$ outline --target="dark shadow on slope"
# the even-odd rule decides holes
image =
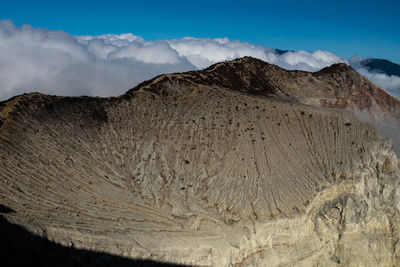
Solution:
[[[103,253],[63,246],[50,241],[46,239],[33,234],[29,232],[19,225],[13,224],[0,215],[0,265],[5,267],[12,266],[63,266],[180,266],[178,265],[170,264],[144,260],[136,260]],[[0,205],[1,213],[7,213],[14,212],[10,208]]]
[[[9,213],[13,213],[16,212],[12,209],[8,207],[1,204],[0,205],[0,213],[5,213],[5,214]]]

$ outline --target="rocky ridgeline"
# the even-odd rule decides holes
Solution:
[[[11,222],[24,226],[30,231],[62,245],[105,252],[131,258],[195,265],[249,265],[272,266],[284,265],[307,266],[395,266],[400,264],[399,237],[400,177],[399,162],[389,141],[382,141],[376,129],[371,123],[360,120],[356,115],[365,114],[370,122],[384,118],[399,122],[399,100],[389,95],[344,64],[333,65],[316,73],[287,71],[253,58],[242,59],[216,64],[203,71],[162,75],[140,85],[118,98],[62,97],[33,94],[19,96],[0,104],[0,110],[6,119],[0,130],[0,204],[15,211],[4,216]]]

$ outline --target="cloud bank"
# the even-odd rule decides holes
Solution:
[[[362,66],[361,62],[368,58],[363,58],[359,56],[354,56],[350,59],[349,64],[360,73],[365,76],[372,82],[380,87],[385,89],[392,94],[400,98],[400,77],[393,75],[385,75],[387,74],[372,71],[369,69]]]
[[[232,41],[226,38],[218,38],[214,39],[185,37],[181,39],[150,41],[146,41],[141,37],[130,33],[117,35],[109,34],[97,36],[74,36],[65,32],[34,28],[28,25],[17,27],[9,20],[2,20],[0,24],[0,101],[16,95],[27,92],[38,91],[43,93],[61,95],[79,95],[114,96],[122,94],[139,83],[160,74],[201,69],[220,61],[229,60],[245,56],[255,57],[287,69],[314,71],[338,62],[351,63],[347,59],[330,52],[318,50],[313,52],[301,51],[292,51],[281,54],[274,49],[239,41]],[[383,74],[372,73],[360,68],[360,72],[382,87],[397,92],[400,87],[400,77],[388,77]]]

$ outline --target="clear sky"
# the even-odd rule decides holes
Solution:
[[[84,34],[93,35],[112,33],[116,34],[129,32],[149,40],[179,38],[187,36],[207,38],[226,37],[232,40],[238,40],[280,49],[329,50],[342,56],[349,57],[358,54],[364,57],[386,58],[400,64],[400,0],[341,0],[331,1],[311,0],[291,1],[287,0],[267,1],[205,0],[199,1],[187,0],[183,1],[167,0],[158,1],[96,0],[0,0],[0,19],[11,19],[18,27],[25,23],[37,27],[65,31],[72,34],[80,35]]]

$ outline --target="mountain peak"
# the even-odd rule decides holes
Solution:
[[[355,73],[356,71],[350,66],[344,63],[336,63],[324,68],[317,72],[315,73],[322,74],[328,74],[339,73],[348,72]]]
[[[266,66],[279,68],[279,67],[257,58],[249,56],[245,56],[243,57],[237,58],[229,61],[225,61],[216,63],[205,69],[206,71],[210,71],[214,70],[218,67],[225,67],[230,66],[234,67],[253,66],[262,66],[266,67]]]
[[[268,75],[272,70],[279,71],[283,70],[278,67],[256,58],[250,57],[243,57],[234,60],[216,63],[203,70],[161,75],[151,80],[142,83],[128,92],[128,96],[134,92],[139,92],[146,91],[154,93],[158,95],[183,96],[188,93],[183,87],[179,92],[170,85],[178,83],[185,84],[190,87],[197,86],[202,86],[217,87],[267,97],[272,97],[277,95],[276,90],[269,80]]]
[[[381,100],[372,101],[371,91],[377,91],[373,94],[376,96],[388,94],[383,90],[377,87],[364,78],[349,65],[342,63],[333,64],[317,72],[295,71],[286,70],[279,67],[256,58],[246,56],[234,60],[217,63],[203,70],[163,75],[157,77],[149,81],[144,82],[128,92],[129,95],[134,92],[148,91],[157,95],[176,97],[180,97],[191,94],[193,87],[204,86],[236,91],[257,96],[261,96],[289,102],[303,102],[310,103],[304,99],[333,99],[328,101],[330,103],[338,103],[337,98],[343,99],[341,108],[346,107],[370,108],[373,102],[381,103]],[[355,95],[362,96],[366,102],[361,104]],[[336,104],[329,104],[330,107],[340,107]],[[178,83],[185,86],[178,88],[175,85]],[[349,96],[354,99],[350,100]]]

